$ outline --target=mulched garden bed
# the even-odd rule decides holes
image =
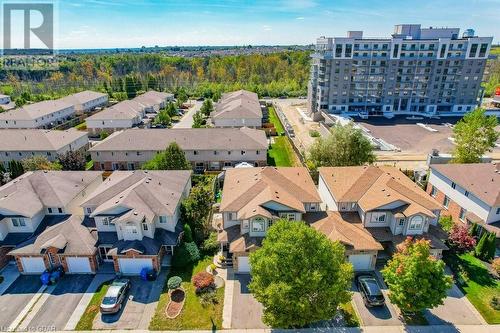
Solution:
[[[167,306],[165,311],[167,317],[172,319],[177,317],[180,313],[182,310],[184,304],[185,298],[185,291],[182,289],[174,289],[170,294],[170,300]]]

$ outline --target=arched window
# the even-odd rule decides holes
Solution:
[[[409,228],[411,230],[418,230],[422,229],[423,224],[424,220],[422,216],[420,215],[416,215],[412,217],[410,221]]]

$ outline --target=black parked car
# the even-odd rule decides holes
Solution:
[[[367,307],[378,306],[383,306],[385,303],[385,299],[375,277],[371,275],[359,275],[356,279],[358,289],[361,294],[365,304]]]

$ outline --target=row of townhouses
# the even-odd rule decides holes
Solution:
[[[484,228],[498,233],[500,203],[499,168],[493,164],[465,165],[433,166],[427,193],[396,168],[384,166],[330,167],[319,168],[319,181],[317,187],[305,167],[256,167],[234,168],[225,171],[222,199],[220,206],[222,221],[216,226],[222,251],[237,273],[251,272],[249,254],[259,248],[268,230],[277,219],[302,220],[331,240],[341,242],[346,247],[346,258],[357,271],[372,270],[378,260],[386,260],[408,236],[429,240],[432,254],[439,258],[447,248],[443,240],[447,236],[437,225],[441,214],[452,215],[458,223],[477,223]],[[106,262],[112,262],[116,271],[125,274],[137,274],[145,267],[157,270],[169,264],[169,260],[182,236],[182,222],[180,218],[180,203],[189,193],[191,186],[191,171],[114,171],[106,179],[100,171],[39,171],[27,173],[0,188],[0,264],[4,265],[13,259],[23,274],[38,274],[53,267],[62,266],[69,273],[95,273],[99,266]],[[485,176],[468,172],[478,167]]]
[[[105,106],[108,102],[108,98],[107,94],[91,91],[85,91],[74,94],[55,100],[49,100],[25,105],[23,107],[0,113],[0,129],[21,129],[50,128],[74,117],[78,114],[89,112],[98,107]]]
[[[138,169],[147,161],[151,160],[155,154],[165,150],[171,142],[176,142],[184,152],[196,172],[202,172],[206,170],[220,170],[233,167],[242,162],[246,162],[256,166],[265,166],[267,162],[268,141],[264,131],[243,127],[239,128],[215,128],[163,129],[128,129],[114,133],[102,141],[94,145],[89,151],[96,170],[133,170]]]
[[[86,124],[90,135],[98,135],[102,132],[111,133],[123,129],[131,128],[139,125],[143,123],[148,113],[156,113],[160,110],[165,107],[167,103],[174,100],[174,95],[169,93],[153,91],[149,91],[130,100],[122,101],[91,116],[86,119]]]
[[[83,172],[59,171],[37,171],[24,174],[0,188],[0,264],[4,265],[11,260],[15,260],[19,271],[25,274],[39,274],[48,269],[61,266],[69,273],[94,273],[103,262],[113,262],[116,271],[125,274],[138,274],[145,267],[159,271],[162,265],[162,260],[172,254],[181,234],[182,226],[179,222],[180,203],[189,193],[191,185],[191,171],[117,171],[104,180],[102,172],[92,171]]]
[[[395,25],[394,33],[390,37],[384,38],[363,37],[363,31],[349,31],[346,37],[322,37],[317,39],[315,51],[312,56],[311,75],[308,91],[308,111],[314,120],[322,119],[321,112],[366,116],[381,115],[391,117],[398,114],[440,115],[461,115],[474,109],[479,103],[482,93],[481,82],[494,37],[477,37],[473,29],[468,29],[460,36],[459,28],[423,28],[417,24]]]
[[[56,160],[58,155],[62,155],[68,151],[87,151],[89,144],[88,136],[86,132],[80,131],[73,128],[66,130],[24,129],[6,129],[0,130],[0,164],[7,168],[10,161],[18,161],[35,156],[43,156],[52,162]]]
[[[210,116],[214,127],[240,127],[261,128],[266,107],[260,104],[257,93],[244,90],[239,90],[232,92],[223,94],[220,100],[215,104],[214,109]]]

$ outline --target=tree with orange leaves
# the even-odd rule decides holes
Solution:
[[[443,261],[438,259],[430,254],[430,242],[423,239],[414,241],[412,237],[408,237],[403,243],[398,246],[398,250],[384,268],[382,272],[385,281],[389,288],[389,298],[393,304],[397,305],[404,314],[417,314],[426,309],[433,308],[442,304],[447,294],[447,290],[452,286],[452,277],[445,275],[445,265]]]

